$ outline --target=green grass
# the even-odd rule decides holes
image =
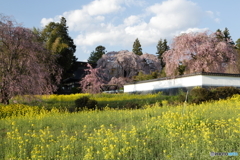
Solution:
[[[150,159],[171,159],[175,160],[184,159],[205,159],[237,159],[240,157],[211,157],[208,152],[236,152],[240,153],[240,147],[239,143],[240,135],[240,96],[236,96],[231,99],[211,102],[198,105],[182,104],[184,105],[173,106],[154,104],[156,105],[145,105],[143,109],[133,110],[116,110],[108,107],[101,111],[86,111],[70,113],[53,109],[50,111],[42,109],[40,113],[38,110],[32,110],[26,106],[18,106],[19,108],[24,107],[32,114],[21,115],[20,113],[0,119],[0,159],[86,159]],[[140,101],[137,95],[128,96],[124,95],[97,95],[93,96],[100,101],[103,97],[108,99],[103,103],[115,102],[120,99],[129,100],[134,97],[136,101]],[[142,100],[151,98],[154,99],[151,95],[142,95]],[[13,111],[9,108],[2,108],[2,112]]]

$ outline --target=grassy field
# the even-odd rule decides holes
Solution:
[[[58,105],[73,105],[73,101],[83,95],[78,94],[69,96],[56,96],[56,95],[41,97],[38,102],[39,106],[48,105],[54,105],[51,110],[29,105],[17,104],[12,104],[8,106],[0,106],[1,115],[0,124],[0,159],[12,160],[17,159],[25,160],[30,159],[34,160],[41,159],[53,160],[57,159],[61,160],[70,159],[77,160],[81,159],[85,160],[92,159],[96,160],[111,159],[115,160],[120,159],[124,160],[129,159],[147,159],[151,160],[156,159],[171,159],[175,160],[184,159],[200,160],[215,159],[239,159],[239,156],[220,156],[210,157],[210,152],[240,152],[240,96],[235,96],[231,99],[223,100],[195,105],[184,104],[176,106],[170,106],[164,101],[162,106],[159,105],[162,100],[160,94],[152,95],[98,95],[92,96],[101,103],[107,104],[111,107],[105,107],[103,111],[98,110],[77,112],[70,113],[63,110],[59,111]],[[121,105],[121,101],[128,101],[137,101],[142,104],[147,103],[142,109],[134,110],[121,110],[112,108],[117,108]],[[153,104],[154,100],[158,102]]]
[[[128,103],[134,103],[143,106],[147,104],[153,104],[157,102],[161,102],[166,99],[170,99],[172,97],[168,96],[165,96],[160,93],[156,94],[147,94],[143,96],[144,95],[138,94],[97,94],[93,95],[87,94],[82,94],[62,95],[58,95],[38,96],[34,98],[36,99],[31,99],[31,96],[30,98],[31,102],[27,101],[29,100],[19,98],[15,98],[16,101],[25,104],[36,106],[36,105],[42,107],[43,105],[46,109],[59,108],[67,108],[73,109],[75,108],[75,104],[74,102],[75,100],[84,96],[88,96],[90,99],[94,99],[98,101],[98,108],[103,108],[107,106],[110,108],[114,108],[116,109],[123,108],[124,105]]]

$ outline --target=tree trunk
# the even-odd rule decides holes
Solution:
[[[6,105],[10,104],[9,103],[9,99],[5,98],[3,98],[1,99],[1,103],[2,103]]]
[[[6,93],[2,90],[0,90],[1,91],[0,95],[1,93],[0,98],[0,103],[2,103],[8,105],[9,103],[9,99],[10,99],[7,93]]]

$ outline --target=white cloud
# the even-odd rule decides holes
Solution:
[[[155,14],[150,20],[149,25],[154,28],[161,29],[159,30],[170,32],[184,29],[188,27],[194,27],[199,25],[201,21],[202,16],[202,12],[200,8],[194,3],[190,1],[184,0],[167,0],[169,1],[165,1],[161,4],[156,4],[148,8],[147,7],[147,11]]]
[[[141,20],[139,16],[132,15],[128,17],[129,18],[124,19],[124,23],[125,25],[129,25],[130,26],[135,24],[141,22]]]
[[[101,15],[108,14],[114,12],[121,11],[119,10],[124,10],[124,9],[120,4],[123,2],[120,0],[94,0],[96,1],[92,1],[90,4],[83,6],[83,10],[87,12],[90,16]]]
[[[48,18],[43,18],[40,23],[41,23],[42,28],[43,27],[50,23],[50,22],[55,21],[51,18],[46,19]]]
[[[69,30],[78,34],[74,39],[75,43],[81,51],[80,52],[88,53],[98,45],[104,45],[107,47],[116,46],[120,49],[127,49],[131,47],[135,39],[138,37],[143,47],[152,45],[156,46],[157,41],[161,38],[171,39],[175,36],[183,32],[203,31],[207,28],[198,28],[203,17],[209,17],[213,20],[218,21],[216,14],[211,11],[203,11],[197,4],[187,0],[168,0],[146,7],[147,2],[136,0],[95,0],[79,9],[65,12],[61,15],[49,19],[43,18],[41,22],[42,24],[46,24],[52,21],[58,21],[60,16],[64,16],[67,20],[67,25],[69,26]],[[133,9],[130,7],[140,7],[145,7],[139,14],[124,12]]]
[[[180,32],[180,34],[185,33],[198,32],[204,32],[210,30],[207,28],[188,28],[187,30]]]
[[[217,23],[220,23],[221,19],[220,21],[220,18],[217,17],[220,16],[220,13],[218,12],[215,13],[211,11],[206,11],[206,14]]]

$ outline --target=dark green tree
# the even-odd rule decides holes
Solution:
[[[160,39],[158,42],[157,49],[157,53],[156,54],[158,55],[158,59],[159,58],[161,63],[162,69],[165,67],[165,64],[163,60],[163,53],[168,50],[169,50],[169,46],[167,45],[167,41],[165,38],[164,40]]]
[[[96,47],[95,50],[96,51],[92,51],[90,56],[88,60],[88,63],[95,63],[96,64],[98,60],[102,57],[103,53],[104,55],[106,51],[105,50],[106,48],[104,46],[100,45]]]
[[[217,29],[215,33],[216,33],[216,37],[220,40],[218,41],[222,41],[224,38],[222,31],[219,29]]]
[[[143,54],[142,51],[141,45],[139,40],[137,39],[139,38],[137,38],[134,43],[133,46],[132,53],[133,51],[136,55],[140,55],[139,56]]]
[[[236,42],[235,44],[235,48],[237,52],[237,62],[236,60],[238,69],[240,72],[240,37]]]
[[[236,45],[235,45],[237,50],[240,52],[240,38],[236,41]]]
[[[45,43],[46,48],[53,54],[58,55],[57,62],[62,68],[63,70],[62,76],[62,80],[68,78],[72,74],[68,71],[70,71],[74,65],[77,59],[74,55],[74,54],[76,50],[76,46],[73,41],[73,39],[69,36],[68,32],[68,28],[66,24],[66,20],[63,16],[60,21],[60,23],[56,22],[51,22],[47,25],[45,27],[42,31],[41,34],[42,39]],[[37,31],[34,32],[38,33]]]
[[[230,44],[233,45],[234,45],[234,43],[231,38],[230,33],[227,27],[222,31],[219,29],[215,32],[218,34],[216,34],[218,39],[221,41],[225,41]]]

